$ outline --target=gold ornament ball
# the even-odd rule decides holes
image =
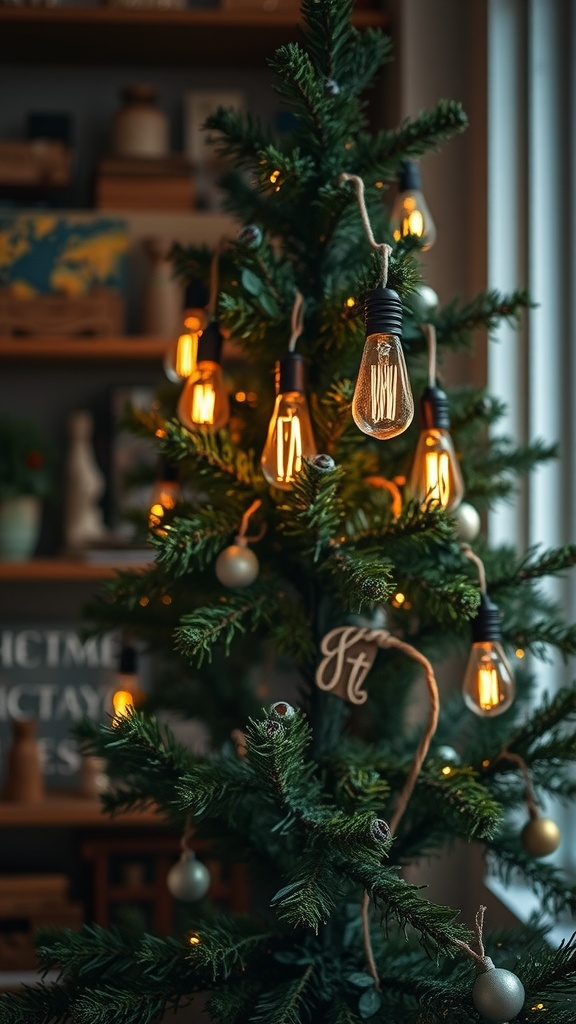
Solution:
[[[215,565],[216,576],[223,585],[232,588],[240,588],[248,586],[256,579],[259,573],[259,562],[252,550],[245,545],[234,544],[226,548],[218,555]]]
[[[559,828],[553,820],[537,816],[530,819],[523,829],[521,835],[521,840],[524,850],[529,854],[535,857],[544,857],[554,852],[561,843],[561,833]]]

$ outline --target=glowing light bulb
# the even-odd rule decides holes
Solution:
[[[178,382],[189,377],[196,366],[197,356],[198,340],[207,322],[206,312],[202,309],[194,309],[186,308],[183,315],[183,325],[185,329],[174,343],[169,346],[165,352],[163,364],[166,375],[171,382]]]
[[[160,474],[153,486],[150,499],[148,522],[149,528],[158,533],[166,534],[160,529],[166,512],[175,508],[178,499],[180,490],[175,468],[163,459],[161,465]]]
[[[414,403],[408,373],[400,340],[402,327],[402,309],[401,302],[396,292],[386,288],[377,288],[368,293],[365,306],[366,340],[355,388],[352,405],[352,415],[357,426],[366,434],[381,439],[387,439],[402,433],[411,423],[414,413]]]
[[[289,490],[301,469],[303,457],[313,457],[317,452],[305,392],[304,365],[303,356],[290,352],[277,363],[277,386],[278,392],[261,460],[262,470],[267,481],[273,486],[285,490]]]
[[[220,361],[222,336],[216,323],[212,321],[201,335],[198,342],[197,366],[184,385],[177,407],[177,414],[182,424],[192,430],[197,429],[217,430],[225,426],[229,418],[229,398],[223,379]]]
[[[421,403],[421,414],[423,429],[420,434],[415,454],[410,481],[410,493],[427,508],[440,506],[448,511],[454,510],[460,503],[464,495],[464,485],[449,430],[450,425],[447,396],[440,388],[428,386],[424,392]]]
[[[426,251],[434,244],[436,237],[436,229],[429,209],[421,189],[421,182],[419,168],[414,162],[407,161],[402,164],[398,182],[398,192],[394,201],[390,216],[390,221],[394,240],[397,242],[406,237],[415,237],[423,240],[422,250]]]
[[[515,698],[515,685],[513,676],[502,647],[498,608],[483,593],[479,610],[473,624],[473,642],[463,681],[463,697],[468,707],[480,717],[494,717],[506,711]]]

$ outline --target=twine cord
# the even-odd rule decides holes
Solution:
[[[304,324],[303,317],[303,296],[297,288],[295,291],[295,298],[292,311],[291,324],[291,334],[288,349],[291,353],[294,351],[298,339],[302,333]]]
[[[219,241],[214,250],[211,261],[210,268],[209,300],[206,309],[211,318],[215,315],[217,304],[219,288],[219,264],[220,256],[228,242],[227,237],[222,237]]]
[[[453,939],[454,944],[461,948],[465,953],[471,957],[484,969],[487,967],[485,962],[486,956],[483,941],[483,930],[485,913],[487,908],[481,905],[475,917],[475,942],[478,951],[475,951],[470,945],[459,939]]]
[[[531,818],[538,817],[539,814],[531,779],[526,763],[521,756],[504,748],[495,761],[503,759],[511,761],[517,764],[523,777],[527,806]]]
[[[436,331],[434,325],[427,323],[421,327],[426,337],[428,348],[428,385],[433,388],[436,383],[437,350]]]
[[[183,854],[192,852],[191,847],[191,843],[193,832],[190,814],[186,818],[184,831],[180,841],[180,847]]]
[[[472,550],[468,544],[462,544],[461,547],[464,555],[476,564],[478,568],[480,587],[482,594],[486,595],[487,591],[486,577],[484,565],[482,561],[476,553],[472,551]]]
[[[256,499],[244,513],[241,522],[239,533],[236,535],[235,542],[241,546],[245,546],[250,543],[259,541],[263,536],[266,530],[266,523],[264,523],[258,533],[250,537],[246,536],[247,531],[250,518],[255,513],[262,503],[261,499]]]
[[[375,239],[368,215],[364,195],[364,183],[361,177],[346,173],[341,173],[338,180],[340,184],[348,181],[353,183],[356,189],[357,197],[363,224],[370,244],[374,249],[380,253],[382,264],[382,276],[381,283],[384,288],[387,285],[389,258],[393,248],[387,243],[378,243]]]
[[[383,630],[368,631],[365,639],[369,643],[376,643],[380,648],[393,647],[405,654],[423,667],[430,701],[428,724],[414,756],[408,775],[397,801],[389,824],[391,835],[395,834],[401,819],[406,809],[437,727],[440,707],[439,692],[431,663],[416,648]],[[363,941],[368,970],[374,981],[376,989],[380,990],[380,980],[375,961],[371,942],[369,917],[370,901],[369,893],[365,890],[362,901],[362,919]]]

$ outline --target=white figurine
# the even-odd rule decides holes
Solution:
[[[93,418],[90,412],[82,410],[73,413],[68,420],[69,438],[69,446],[66,464],[65,481],[64,540],[66,549],[75,550],[86,548],[101,541],[108,532],[103,520],[103,515],[98,503],[105,490],[105,478],[97,463],[92,444]]]

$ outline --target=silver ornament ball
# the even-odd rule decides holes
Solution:
[[[480,515],[474,507],[466,502],[462,502],[453,512],[453,516],[456,526],[456,533],[461,542],[470,543],[476,539],[480,533],[481,523]]]
[[[184,902],[194,902],[200,900],[207,892],[210,886],[211,878],[208,870],[202,862],[197,861],[194,852],[188,850],[183,852],[179,860],[169,871],[167,877],[167,886],[171,894],[177,899]]]
[[[486,957],[485,962],[488,969],[478,976],[473,987],[472,997],[475,1008],[484,1017],[495,1024],[505,1024],[517,1015],[523,1007],[525,999],[525,990],[519,978],[508,970],[494,967],[490,958]]]
[[[220,583],[231,588],[239,588],[248,586],[254,582],[259,573],[259,562],[253,551],[245,545],[234,544],[226,548],[218,555],[215,565],[215,573]]]
[[[312,465],[317,469],[323,472],[330,472],[334,470],[336,465],[334,459],[328,454],[321,453],[311,458]]]
[[[460,765],[460,757],[455,749],[448,745],[440,745],[435,752],[435,757],[445,765]]]
[[[262,243],[263,237],[261,229],[257,225],[249,224],[240,229],[237,236],[238,242],[250,249],[257,249]]]
[[[406,303],[416,316],[420,320],[424,322],[439,308],[440,302],[439,297],[435,291],[429,286],[425,284],[421,284],[418,288],[407,297]]]

